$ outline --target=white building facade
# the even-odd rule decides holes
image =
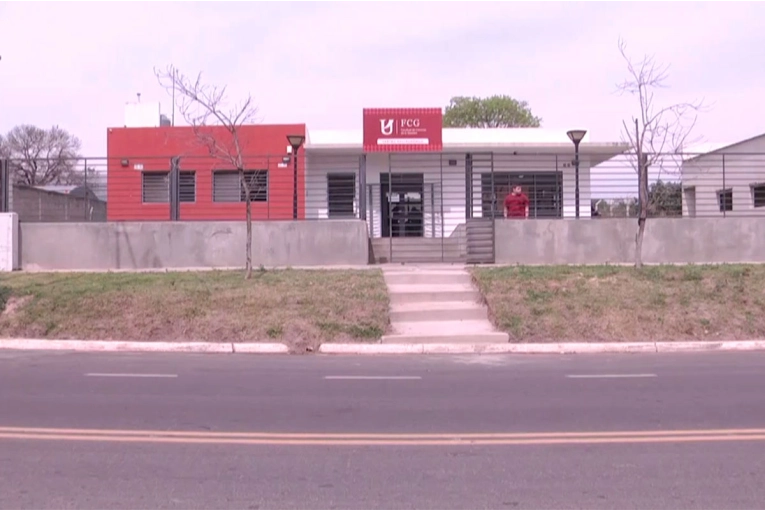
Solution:
[[[686,157],[682,164],[683,216],[692,217],[722,217],[761,216],[765,215],[765,135],[760,135],[734,144],[713,146],[704,151],[694,150],[690,156]]]
[[[466,226],[473,220],[503,218],[503,201],[513,185],[520,185],[529,199],[529,218],[577,218],[577,196],[575,154],[574,146],[565,132],[538,128],[496,129],[455,129],[443,128],[443,149],[437,152],[383,152],[363,153],[363,131],[334,131],[308,130],[305,146],[306,170],[306,219],[359,218],[366,220],[373,247],[379,252],[381,247],[394,248],[394,243],[399,243],[399,254],[407,245],[418,254],[424,253],[429,239],[432,246],[440,245],[442,255],[451,248],[452,259],[463,259],[466,254]],[[590,168],[624,152],[628,146],[618,143],[591,143],[586,135],[579,145],[579,219],[591,218]]]

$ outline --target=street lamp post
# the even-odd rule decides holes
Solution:
[[[579,172],[580,167],[579,156],[579,145],[588,131],[583,130],[571,130],[567,132],[569,139],[574,143],[575,149],[575,157],[574,161],[575,167],[575,216],[578,220],[580,216],[580,195]]]
[[[305,140],[305,135],[287,135],[288,142],[292,149],[293,169],[293,219],[298,219],[298,165],[297,154],[299,149],[303,144]]]

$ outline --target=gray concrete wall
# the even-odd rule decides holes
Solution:
[[[570,220],[496,220],[496,264],[529,264],[542,265],[565,264],[628,264],[634,262],[634,243],[638,220],[632,219]],[[765,262],[765,221],[757,218],[656,218],[647,220],[642,260],[648,264]]]
[[[20,229],[20,257],[22,269],[37,270],[99,270],[179,268],[244,267],[245,257],[246,226],[244,222],[112,222],[108,223],[22,223]],[[274,221],[253,223],[253,263],[254,267],[301,266],[366,265],[369,259],[368,240],[365,221],[357,220],[328,220],[324,221]]]

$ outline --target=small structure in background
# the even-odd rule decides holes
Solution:
[[[106,221],[106,201],[100,199],[91,188],[84,186],[59,186],[55,185],[41,186],[29,186],[16,184],[13,188],[13,209],[18,215],[20,222],[79,222]]]

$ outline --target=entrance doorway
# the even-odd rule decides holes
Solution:
[[[380,175],[381,189],[381,217],[382,237],[424,237],[424,216],[423,211],[424,177],[423,173],[386,173]]]

